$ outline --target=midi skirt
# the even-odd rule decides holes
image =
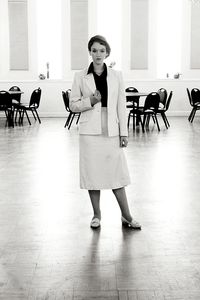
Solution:
[[[101,107],[102,130],[102,134],[98,135],[89,135],[79,134],[79,156],[80,178],[80,188],[90,190],[113,189],[121,188],[130,184],[130,178],[127,163],[124,152],[124,148],[120,147],[120,143],[119,136],[110,137],[108,136],[107,121],[107,108]]]

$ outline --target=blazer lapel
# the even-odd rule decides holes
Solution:
[[[89,73],[90,74],[86,74],[84,77],[84,80],[86,85],[89,89],[90,90],[91,90],[93,94],[96,89],[96,86],[93,74]]]

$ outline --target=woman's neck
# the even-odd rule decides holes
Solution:
[[[93,62],[93,66],[95,73],[96,71],[99,72],[104,70],[104,63],[99,65],[98,64],[94,64]]]
[[[104,70],[104,63],[100,65],[98,65],[93,63],[94,72],[97,74],[101,74]]]

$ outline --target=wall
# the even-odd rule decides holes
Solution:
[[[37,41],[36,18],[36,0],[27,0],[28,4],[28,26],[29,48],[29,71],[10,71],[8,63],[9,59],[9,39],[8,4],[8,0],[0,0],[0,39],[4,42],[0,49],[0,89],[7,89],[13,85],[18,85],[24,92],[22,99],[28,101],[31,93],[34,89],[40,86],[42,90],[42,97],[40,111],[41,116],[65,116],[64,106],[62,100],[61,91],[71,87],[72,80],[74,72],[71,68],[71,45],[70,34],[71,30],[70,11],[70,0],[62,0],[62,51],[63,71],[62,69],[63,80],[49,80],[39,81],[37,69]],[[191,20],[192,12],[195,4],[188,0],[182,0],[183,4],[182,43],[182,72],[181,79],[176,80],[172,79],[160,80],[156,80],[156,32],[157,22],[156,14],[157,0],[145,0],[148,4],[148,68],[145,70],[131,70],[131,37],[131,13],[130,6],[137,0],[123,0],[122,15],[122,32],[127,34],[122,34],[122,69],[125,81],[125,86],[134,86],[140,90],[149,92],[154,91],[161,87],[165,87],[168,91],[173,90],[174,92],[170,109],[169,114],[174,115],[188,115],[190,108],[186,92],[186,88],[200,87],[200,69],[191,69],[190,61],[191,57]],[[97,0],[88,0],[88,35],[91,36],[96,33]],[[200,19],[196,18],[192,28],[199,28],[200,24]]]

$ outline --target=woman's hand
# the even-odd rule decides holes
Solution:
[[[120,136],[120,147],[127,147],[128,143],[128,137],[126,136]]]
[[[91,96],[90,97],[91,105],[93,106],[97,103],[101,101],[101,95],[99,91],[97,90],[95,90],[95,93]]]

